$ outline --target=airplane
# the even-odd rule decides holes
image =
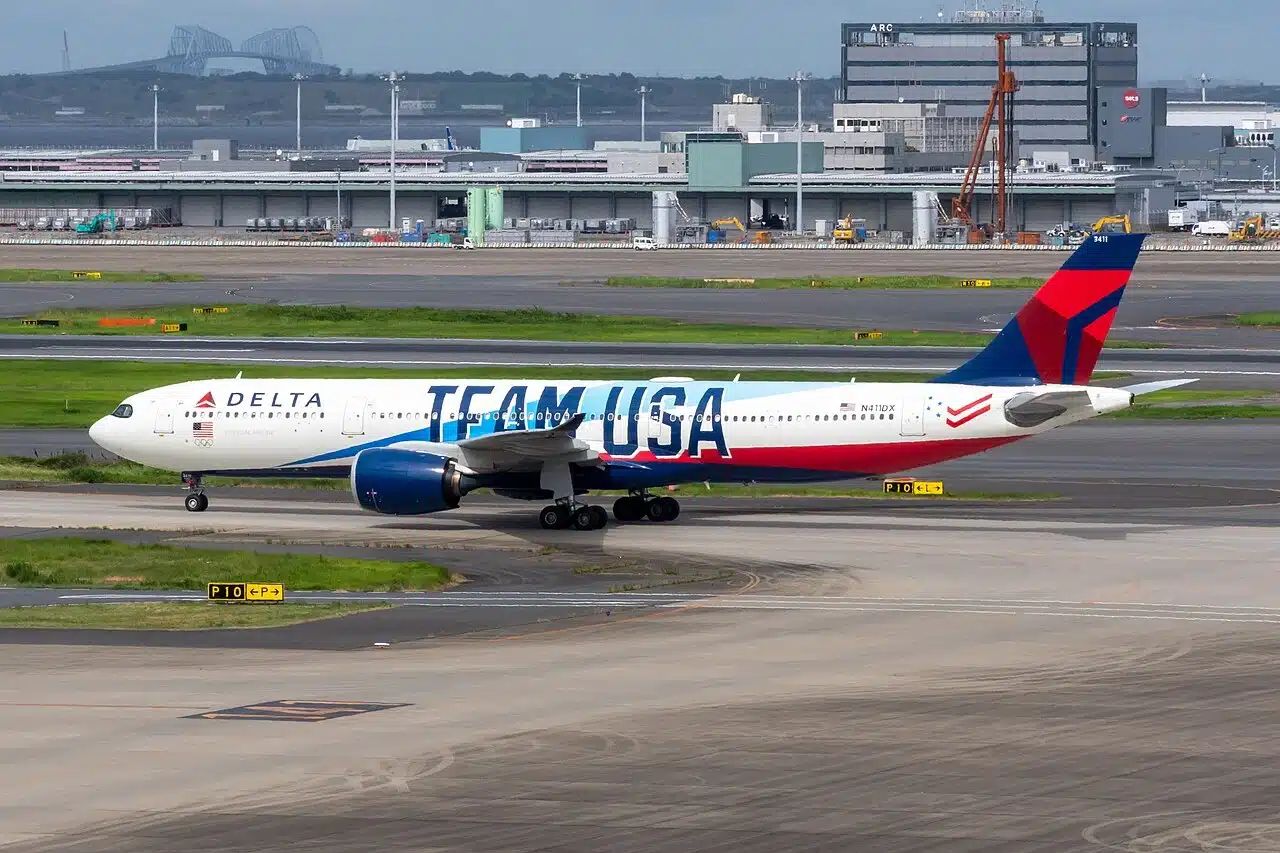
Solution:
[[[1069,424],[1131,407],[1136,396],[1196,380],[1176,379],[1118,388],[1088,385],[1146,235],[1102,233],[1088,237],[985,348],[957,368],[924,383],[697,381],[660,375],[648,381],[570,380],[540,382],[472,379],[213,379],[168,385],[132,395],[90,428],[91,440],[112,453],[144,465],[180,473],[190,512],[207,510],[204,476],[347,478],[357,506],[385,515],[424,515],[457,508],[467,494],[482,487],[509,498],[549,502],[538,515],[543,529],[593,530],[609,523],[605,509],[580,499],[594,491],[623,490],[612,509],[616,522],[673,522],[681,512],[676,499],[650,491],[671,485],[701,483],[808,483],[890,475],[997,448]]]

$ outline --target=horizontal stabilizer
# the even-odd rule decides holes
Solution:
[[[1184,379],[1163,380],[1137,384],[1129,386],[1125,386],[1120,389],[1130,393],[1136,396],[1152,393],[1177,387],[1198,381],[1198,378],[1182,378]]]

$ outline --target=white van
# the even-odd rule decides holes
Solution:
[[[656,239],[650,236],[635,235],[632,239],[633,248],[637,250],[656,250],[658,246]]]
[[[1231,226],[1228,222],[1217,220],[1211,220],[1197,223],[1191,228],[1191,234],[1199,236],[1228,237],[1232,231]]]

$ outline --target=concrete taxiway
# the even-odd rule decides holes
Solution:
[[[211,364],[281,366],[331,365],[414,368],[559,366],[567,369],[592,367],[678,371],[691,368],[735,370],[896,371],[942,372],[964,362],[977,348],[953,347],[668,344],[444,339],[202,338],[22,335],[0,335],[0,359],[120,360],[150,362],[198,362]],[[1280,374],[1280,349],[1127,349],[1104,350],[1096,369],[1150,376],[1254,377],[1272,383]]]
[[[559,276],[572,269],[574,278],[598,280],[611,275],[735,276],[933,274],[941,271],[966,276],[1046,275],[1057,269],[1068,255],[1068,250],[1005,251],[856,249],[841,251],[722,249],[640,252],[629,249],[508,249],[466,252],[420,248],[306,247],[183,247],[110,245],[82,242],[75,245],[6,245],[1,248],[6,264],[18,268],[67,268],[127,271],[148,270],[195,273],[216,277],[254,278],[278,276],[283,269],[299,275],[374,275]],[[1138,264],[1144,275],[1167,280],[1225,281],[1234,278],[1274,278],[1280,268],[1280,252],[1167,252],[1147,250]]]
[[[1194,514],[1170,523],[899,517],[875,507],[863,513],[763,513],[614,528],[584,546],[756,565],[754,583],[698,595],[671,588],[646,608],[546,630],[518,630],[347,652],[24,645],[0,657],[0,774],[24,780],[0,801],[0,843],[17,852],[143,853],[176,849],[448,851],[559,849],[805,851],[822,849],[1022,851],[1040,849],[1268,850],[1280,836],[1274,796],[1280,782],[1280,702],[1273,688],[1280,592],[1272,581],[1280,550],[1274,527],[1235,525],[1228,514]],[[467,537],[529,548],[541,535],[494,511],[424,521],[381,519],[307,506],[288,514],[250,505],[199,517],[150,501],[98,496],[0,496],[0,524],[94,518],[105,524],[172,528],[208,540],[216,527],[242,538],[262,524],[284,540],[315,530],[336,540],[385,539],[440,545]],[[199,715],[271,700],[390,703],[396,707],[319,722],[254,721]],[[444,609],[403,607],[421,620]]]

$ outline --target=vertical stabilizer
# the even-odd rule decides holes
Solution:
[[[933,381],[942,383],[987,385],[1088,384],[1146,236],[1145,234],[1093,234],[1078,248],[984,350],[953,371]]]

